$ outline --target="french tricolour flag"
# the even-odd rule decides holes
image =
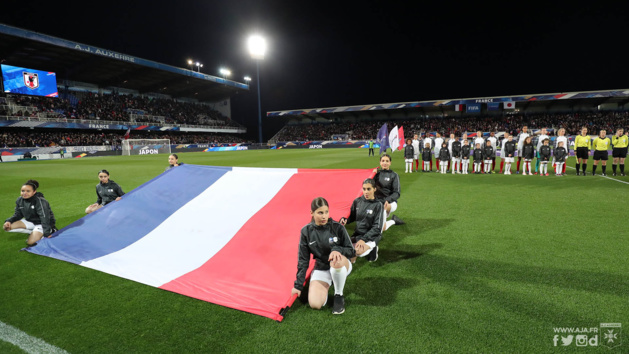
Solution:
[[[362,181],[372,175],[372,170],[271,169],[183,165],[169,170],[125,195],[122,199],[80,219],[30,248],[29,252],[70,262],[162,289],[281,321],[283,317],[281,311],[292,304],[291,291],[297,270],[298,245],[301,228],[310,221],[310,202],[316,197],[325,197],[330,204],[330,213],[335,220],[348,215],[352,201],[361,193]]]

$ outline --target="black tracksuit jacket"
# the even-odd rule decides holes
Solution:
[[[374,199],[370,200],[364,198],[364,196],[355,199],[350,210],[350,215],[347,220],[347,223],[356,222],[355,229],[353,235],[357,241],[362,240],[365,242],[373,241],[377,244],[382,237],[383,217],[383,204],[379,201]]]
[[[27,199],[21,197],[17,198],[14,215],[4,221],[12,223],[19,220],[24,219],[36,225],[42,225],[43,232],[46,237],[50,235],[55,227],[56,221],[50,205],[41,192],[36,192],[31,198]]]
[[[113,201],[118,197],[120,197],[125,194],[122,189],[117,183],[112,180],[110,180],[105,184],[100,183],[96,185],[97,204],[105,205]]]
[[[302,228],[299,245],[297,272],[294,287],[299,290],[303,290],[306,274],[310,261],[310,254],[316,260],[314,270],[329,270],[329,256],[332,251],[337,251],[349,259],[355,256],[355,251],[349,236],[344,226],[330,218],[325,225],[316,225],[313,221]]]

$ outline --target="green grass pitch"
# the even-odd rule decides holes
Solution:
[[[310,353],[353,352],[395,353],[422,352],[536,353],[575,350],[574,344],[568,348],[553,348],[554,327],[598,327],[601,322],[621,322],[625,328],[619,353],[629,351],[629,264],[628,260],[629,240],[629,178],[575,177],[574,169],[568,168],[568,176],[476,175],[404,174],[403,157],[396,151],[391,168],[400,174],[402,191],[397,214],[408,224],[394,227],[384,234],[378,261],[371,264],[359,258],[346,284],[346,314],[334,317],[329,308],[318,312],[297,300],[282,323],[175,294],[68,263],[23,252],[25,235],[0,232],[0,321],[72,353],[157,352],[179,353],[202,352],[306,352]],[[65,226],[84,216],[85,207],[94,202],[98,171],[106,168],[127,193],[162,172],[167,164],[167,155],[152,156],[104,157],[0,164],[0,218],[10,217],[21,185],[29,178],[37,179],[56,216],[58,228]],[[259,167],[336,168],[375,168],[379,161],[362,149],[326,149],[322,150],[273,150],[179,154],[182,162],[192,164]],[[18,348],[0,340],[0,352],[19,352]],[[588,352],[608,352],[606,347],[588,348]],[[575,166],[572,157],[567,166]]]

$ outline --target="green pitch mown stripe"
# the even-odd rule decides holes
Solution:
[[[0,340],[10,343],[18,347],[28,353],[38,354],[39,353],[68,353],[68,352],[45,342],[45,341],[29,335],[22,331],[12,326],[0,321]]]

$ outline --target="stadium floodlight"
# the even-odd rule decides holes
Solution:
[[[200,68],[204,67],[202,66],[204,65],[198,62],[197,61],[195,65],[197,66],[198,72],[200,72]]]
[[[244,80],[248,85],[250,83],[251,79],[251,77],[247,76],[246,77],[245,75]]]
[[[260,60],[264,59],[267,47],[266,41],[262,36],[258,35],[252,35],[248,41],[248,46],[250,54],[253,59]]]
[[[228,69],[224,68],[220,68],[220,70],[219,71],[221,75],[223,75],[224,78],[231,75],[231,71]]]
[[[259,135],[259,143],[262,144],[262,133],[261,110],[261,102],[260,85],[259,62],[264,59],[266,53],[267,47],[266,40],[261,36],[256,34],[249,37],[248,42],[248,46],[249,52],[251,56],[256,62],[257,83],[258,103],[258,113]]]
[[[193,61],[190,59],[188,59],[187,62],[190,67],[191,72],[193,69]]]

